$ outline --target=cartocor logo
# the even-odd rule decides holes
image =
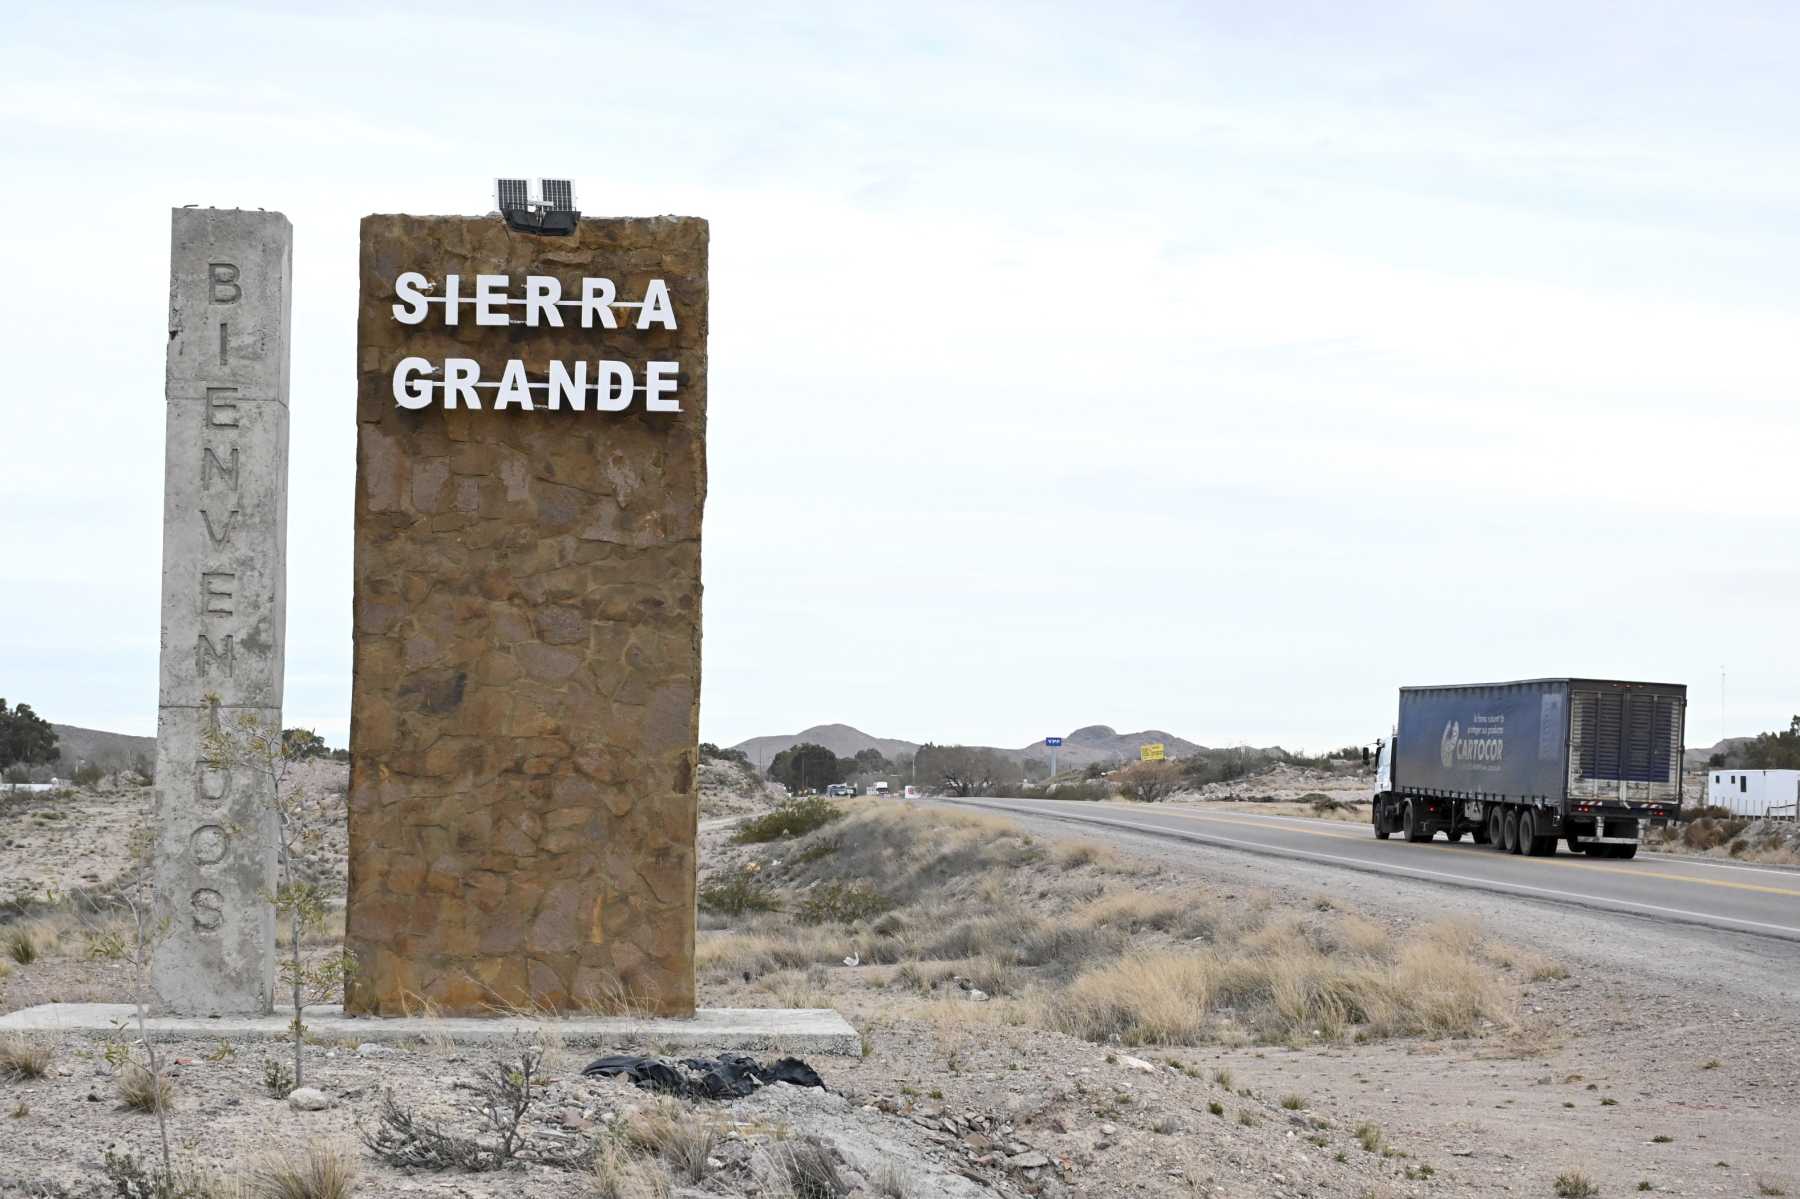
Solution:
[[[1440,743],[1440,753],[1442,765],[1447,769],[1453,766],[1456,755],[1456,750],[1460,734],[1458,722],[1452,721],[1446,724]]]

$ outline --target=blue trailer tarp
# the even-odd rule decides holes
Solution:
[[[1458,687],[1405,688],[1401,690],[1394,776],[1395,787],[1411,791],[1561,799],[1565,792],[1567,778],[1568,680],[1536,680],[1524,682]]]

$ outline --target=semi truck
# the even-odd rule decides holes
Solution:
[[[1379,744],[1371,818],[1377,839],[1399,834],[1409,842],[1431,841],[1440,831],[1452,843],[1466,837],[1504,852],[1537,856],[1554,853],[1560,840],[1573,852],[1608,858],[1634,858],[1647,822],[1677,817],[1681,805],[1685,685],[1560,677],[1474,685],[1402,687],[1393,735]]]

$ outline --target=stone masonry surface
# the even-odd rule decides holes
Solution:
[[[180,208],[173,211],[167,380],[160,684],[156,774],[155,893],[169,932],[152,959],[152,986],[166,1010],[183,1014],[245,1014],[271,1011],[274,968],[272,797],[267,780],[246,772],[212,770],[201,760],[201,736],[209,720],[233,721],[246,714],[279,728],[282,704],[292,229],[278,212]]]
[[[513,233],[497,218],[368,216],[362,232],[347,942],[358,964],[345,1001],[350,1013],[480,1015],[502,1009],[624,1006],[667,1016],[693,1013],[696,783],[701,617],[701,524],[705,490],[707,223],[696,218],[584,219],[568,238]],[[552,360],[679,360],[679,412],[504,410],[401,409],[392,392],[393,367],[405,356],[477,358],[488,380],[514,357],[540,382]],[[641,296],[650,278],[668,283],[677,329],[493,326],[395,321],[396,276],[418,270],[441,289],[447,274],[508,276],[555,275],[573,295],[584,276],[613,279],[620,297]]]

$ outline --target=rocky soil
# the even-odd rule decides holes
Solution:
[[[1302,1037],[1277,1044],[1238,1034],[1197,1045],[1127,1046],[1091,1042],[1039,1025],[1023,1000],[984,993],[959,965],[873,960],[874,921],[804,923],[796,913],[703,914],[701,996],[707,1006],[834,1005],[864,1034],[864,1057],[814,1060],[830,1092],[778,1086],[741,1101],[679,1105],[678,1122],[715,1139],[676,1195],[790,1195],[780,1158],[810,1135],[827,1146],[837,1195],[1278,1196],[1553,1196],[1559,1173],[1582,1172],[1607,1196],[1637,1191],[1698,1196],[1800,1193],[1800,1145],[1790,1133],[1800,1102],[1800,957],[1790,945],[1521,905],[1284,862],[1121,835],[1081,838],[1050,822],[1028,827],[1047,852],[1023,857],[959,908],[1023,904],[1053,924],[1083,895],[1192,895],[1193,901],[1311,922],[1353,913],[1395,938],[1447,915],[1478,922],[1537,966],[1502,973],[1512,1017],[1471,1037]],[[188,1039],[164,1047],[177,1064],[171,1134],[178,1155],[230,1173],[279,1145],[337,1144],[359,1165],[362,1195],[561,1196],[594,1192],[586,1176],[536,1164],[492,1174],[397,1170],[362,1149],[357,1127],[372,1128],[383,1092],[463,1133],[480,1128],[473,1078],[488,1053],[435,1039],[389,1051],[331,1042],[307,1046],[307,1082],[324,1093],[326,1107],[303,1111],[267,1093],[262,1077],[271,1046]],[[47,1078],[0,1080],[0,1195],[111,1195],[101,1162],[108,1147],[148,1155],[156,1143],[155,1119],[120,1107],[104,1039],[58,1040]],[[148,788],[62,798],[53,819],[37,804],[0,807],[1,880],[32,887],[102,883],[125,864],[125,833]],[[623,1083],[581,1078],[583,1054],[561,1048],[551,1026],[541,1042],[551,1078],[526,1120],[527,1144],[547,1151],[626,1142],[657,1101]],[[80,912],[36,918],[42,953],[29,964],[1,958],[0,1012],[51,999],[126,999],[131,977]],[[703,883],[733,879],[751,863],[792,881],[784,910],[821,893],[794,864],[833,836],[829,828],[807,842],[732,845],[733,811],[764,812],[773,797],[715,776],[715,803],[702,835]],[[1326,786],[1298,773],[1277,783],[1286,801]],[[320,804],[331,805],[333,779],[320,775]]]

